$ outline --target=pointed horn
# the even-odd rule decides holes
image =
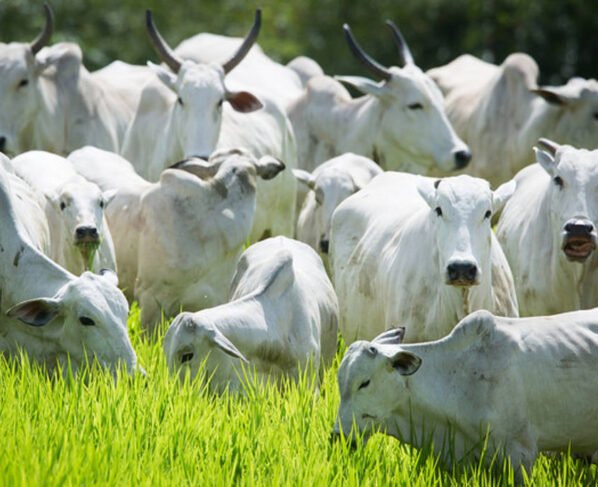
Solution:
[[[146,10],[146,28],[152,44],[159,57],[174,73],[178,73],[182,64],[182,60],[178,58],[159,33],[154,23],[151,10]]]
[[[34,55],[38,53],[43,47],[47,45],[52,35],[54,26],[54,21],[53,12],[51,8],[48,3],[44,3],[45,23],[44,27],[42,31],[30,45],[31,50]]]
[[[540,138],[538,141],[538,145],[544,150],[548,152],[553,156],[555,156],[557,151],[560,147],[560,145],[546,138]]]
[[[388,81],[391,77],[391,74],[389,70],[371,58],[358,44],[354,38],[348,24],[344,24],[343,27],[346,39],[353,54],[364,66],[378,76]]]
[[[404,65],[415,65],[414,60],[411,52],[405,40],[400,31],[394,22],[390,20],[386,20],[385,24],[388,26],[392,33],[394,41],[399,50],[399,55],[402,60]]]
[[[256,41],[261,27],[261,9],[257,9],[255,13],[254,24],[236,53],[226,62],[222,66],[225,74],[229,73],[233,69],[242,61]]]

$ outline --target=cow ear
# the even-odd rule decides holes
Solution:
[[[563,106],[571,103],[579,99],[581,95],[581,88],[582,84],[572,80],[565,85],[556,87],[545,86],[530,90],[533,93],[543,98],[548,103],[557,106]]]
[[[440,180],[434,183],[430,179],[422,177],[417,183],[417,190],[420,195],[432,209],[436,207],[437,203],[437,198],[436,191],[438,184],[437,184]]]
[[[399,325],[399,327],[386,331],[374,338],[373,342],[386,345],[397,345],[403,342],[405,332],[405,327]]]
[[[551,177],[555,177],[556,169],[557,164],[553,156],[548,152],[541,149],[537,147],[533,147],[536,157],[537,161]]]
[[[394,369],[402,375],[406,376],[414,374],[418,370],[422,363],[422,359],[416,355],[410,352],[404,351],[399,351],[389,358],[390,363],[393,369]]]
[[[104,268],[99,271],[99,275],[105,279],[116,287],[118,287],[119,282],[117,273],[114,270],[106,268]]]
[[[292,171],[294,176],[299,183],[307,187],[310,191],[315,189],[315,178],[307,171],[300,169],[293,169]]]
[[[214,327],[209,335],[210,342],[221,350],[225,353],[246,363],[250,363],[245,357],[235,346],[230,340],[217,329]]]
[[[117,189],[110,189],[112,190],[107,190],[102,193],[102,197],[104,204],[103,208],[106,209],[113,200],[116,195],[118,191]]]
[[[496,189],[493,194],[493,213],[496,214],[502,212],[503,207],[513,194],[516,188],[516,182],[514,179],[503,184]]]
[[[376,82],[368,78],[357,76],[335,76],[334,78],[339,81],[350,85],[364,94],[372,95],[380,98],[388,94],[389,90],[386,86],[385,82]]]
[[[38,298],[22,302],[10,308],[7,312],[7,316],[18,319],[24,323],[29,325],[38,327],[46,325],[59,315],[61,307],[58,300],[51,298]]]
[[[257,97],[250,93],[245,91],[241,91],[239,92],[227,92],[226,99],[236,111],[244,113],[249,113],[263,108],[263,104]]]
[[[262,289],[258,293],[263,293],[272,298],[278,298],[290,287],[294,280],[293,261],[292,256],[288,251],[284,250],[280,252],[277,265],[273,268],[269,276],[264,280],[266,281]]]
[[[272,179],[285,169],[285,164],[281,161],[271,156],[263,156],[255,164],[258,176],[265,180]]]
[[[148,61],[147,65],[156,75],[161,82],[170,89],[174,92],[177,93],[176,87],[177,75],[164,68],[161,66]]]

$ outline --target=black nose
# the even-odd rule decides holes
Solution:
[[[325,254],[328,254],[329,250],[329,239],[324,239],[324,238],[320,240],[319,245],[321,252]]]
[[[565,223],[564,230],[571,236],[589,236],[595,229],[594,225],[591,221],[583,219],[572,219]]]
[[[467,262],[458,262],[456,263],[452,263],[447,266],[448,279],[452,284],[453,282],[460,283],[471,283],[475,282],[477,274],[477,267],[475,264]]]
[[[96,227],[90,226],[80,226],[76,228],[75,233],[76,239],[81,240],[79,239],[84,239],[97,240],[99,237],[99,235]]]
[[[472,156],[470,151],[468,150],[460,150],[454,153],[455,163],[457,169],[462,169],[466,167],[470,161]]]
[[[2,136],[0,136],[0,151],[4,151],[5,149],[6,141],[6,137]]]

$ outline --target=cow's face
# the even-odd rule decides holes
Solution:
[[[30,326],[28,333],[43,339],[69,354],[75,368],[83,364],[86,356],[91,360],[95,357],[100,364],[114,372],[122,365],[132,375],[137,368],[136,357],[127,332],[128,305],[123,293],[118,289],[116,275],[111,271],[105,271],[102,275],[86,272],[65,284],[53,297],[33,299],[16,305],[7,312],[8,316],[15,318]]]
[[[163,347],[171,374],[178,374],[181,381],[189,380],[193,381],[202,370],[201,380],[206,381],[211,391],[221,393],[226,390],[233,391],[242,391],[241,379],[243,375],[242,364],[248,362],[242,354],[201,312],[193,314],[185,312],[178,315],[173,321],[164,338]]]
[[[590,151],[583,149],[576,149],[570,146],[561,146],[554,156],[548,152],[535,148],[537,160],[550,176],[551,182],[548,187],[551,225],[553,233],[559,236],[560,246],[565,257],[571,262],[585,262],[593,253],[596,247],[597,237],[596,221],[598,223],[598,151]]]
[[[148,63],[151,68],[155,71],[161,81],[174,92],[177,97],[173,113],[174,130],[176,135],[178,144],[182,149],[185,157],[197,156],[207,158],[215,148],[219,137],[223,113],[223,103],[228,102],[236,111],[249,112],[262,108],[261,102],[254,96],[246,92],[230,92],[226,89],[224,81],[224,72],[221,66],[214,64],[201,64],[190,61],[184,61],[178,73],[174,74],[161,67]]]
[[[371,434],[379,430],[395,436],[399,434],[396,419],[397,415],[408,416],[409,391],[405,380],[418,371],[422,360],[416,355],[396,346],[379,344],[375,342],[358,341],[352,344],[345,355],[338,370],[338,383],[341,399],[333,433],[348,436],[355,442],[355,433],[359,433],[363,442],[367,441]]]
[[[514,183],[505,184],[493,193],[487,181],[469,176],[460,176],[442,179],[432,183],[430,179],[423,179],[418,186],[419,193],[429,205],[440,272],[447,285],[462,287],[467,287],[479,284],[484,274],[490,272],[492,236],[491,219],[493,212],[499,211],[514,191]]]

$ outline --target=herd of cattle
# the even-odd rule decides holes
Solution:
[[[127,332],[128,302],[138,301],[146,335],[157,340],[160,320],[175,317],[162,342],[171,373],[194,377],[205,362],[211,390],[243,390],[243,363],[262,381],[294,380],[309,363],[321,371],[334,359],[338,332],[349,346],[338,373],[341,401],[334,432],[360,431],[364,440],[377,429],[418,446],[431,440],[440,454],[453,460],[481,452],[481,438],[488,433],[488,452],[503,452],[517,469],[529,470],[541,450],[568,450],[590,456],[598,449],[598,312],[598,286],[598,152],[584,149],[598,147],[598,82],[577,78],[557,87],[537,86],[538,67],[528,55],[512,54],[499,67],[467,55],[425,73],[417,65],[397,26],[386,22],[402,66],[385,67],[370,57],[344,26],[350,52],[376,77],[326,76],[315,61],[301,56],[285,66],[270,60],[257,45],[261,11],[245,39],[200,34],[172,49],[159,33],[149,11],[145,17],[149,38],[163,65],[134,66],[118,61],[94,73],[84,69],[80,47],[71,43],[50,44],[54,15],[46,4],[44,30],[33,42],[0,44],[0,347],[6,357],[26,356],[51,370],[79,369],[90,356],[114,372],[123,365],[130,374],[141,370]],[[352,98],[342,82],[364,94]]]

